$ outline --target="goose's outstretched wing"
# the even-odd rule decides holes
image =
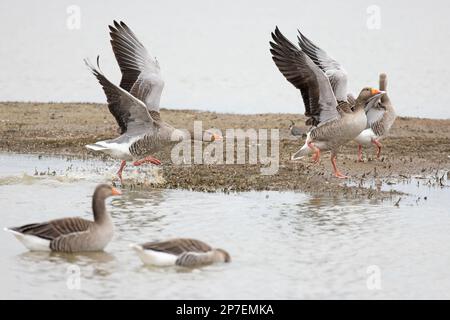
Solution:
[[[335,60],[328,55],[325,51],[317,46],[310,40],[305,36],[298,30],[299,36],[297,37],[299,45],[302,51],[306,53],[309,57],[325,74],[328,78],[331,84],[334,93],[338,102],[343,101],[347,101],[347,73],[340,63]]]
[[[100,70],[99,65],[99,57],[97,57],[97,61],[98,71],[87,59],[85,62],[102,86],[107,98],[108,106],[111,113],[115,118],[121,130],[121,134],[126,132],[131,133],[145,129],[145,128],[154,124],[154,122],[143,102],[136,98],[128,92],[109,81]]]
[[[153,58],[131,30],[124,22],[120,22],[114,21],[114,26],[109,26],[110,30],[111,42],[112,48],[122,73],[122,78],[120,83],[120,87],[129,92],[135,97],[144,102],[148,110],[159,113],[159,105],[164,83],[158,62]]]
[[[286,38],[282,34],[277,26],[275,30],[272,34],[273,42],[270,41],[272,57],[278,68],[288,81],[301,91],[305,108],[305,115],[309,118],[306,122],[307,125],[317,125],[340,116],[336,110],[337,102],[329,81],[324,73],[304,52],[300,50]]]

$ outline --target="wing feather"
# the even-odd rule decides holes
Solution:
[[[179,255],[185,252],[207,252],[213,249],[209,245],[199,240],[186,238],[176,238],[171,240],[155,242],[149,242],[141,245],[146,250],[150,250],[163,252],[172,254]]]
[[[121,135],[126,132],[142,130],[155,124],[144,103],[123,89],[117,86],[111,82],[87,60],[84,60],[86,64],[102,86],[107,99],[109,109],[111,113],[115,118],[121,130]],[[99,58],[97,58],[97,66],[99,66]]]
[[[323,72],[304,52],[300,50],[286,38],[282,34],[277,26],[275,30],[272,34],[272,38],[274,42],[270,42],[271,48],[272,58],[278,68],[288,81],[301,91],[302,96],[305,107],[305,114],[308,118],[306,124],[316,125],[340,117],[336,109],[337,102],[329,81]]]
[[[328,77],[336,97],[337,101],[347,101],[347,73],[340,63],[331,57],[322,49],[317,46],[310,40],[305,36],[298,30],[299,35],[297,36],[299,45],[302,51],[306,53],[309,57],[325,74]]]
[[[114,26],[109,26],[111,39],[112,48],[122,73],[122,78],[120,87],[129,92],[135,97],[144,102],[149,111],[159,112],[159,107],[161,95],[164,87],[164,83],[158,62],[150,55],[142,43],[138,39],[131,29],[123,22],[114,21]]]
[[[10,228],[12,230],[24,234],[28,235],[32,235],[38,237],[49,240],[53,240],[61,236],[79,232],[83,232],[88,230],[93,223],[92,221],[87,220],[77,217],[67,218],[57,219],[42,223],[38,223],[28,224],[23,226]]]

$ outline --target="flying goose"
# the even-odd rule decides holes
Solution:
[[[382,144],[381,146],[380,140],[384,138],[389,132],[396,118],[396,114],[393,106],[391,103],[390,99],[387,94],[382,95],[375,105],[367,111],[367,128],[360,133],[354,140],[358,143],[358,161],[362,162],[362,145],[367,145],[374,144],[377,148],[377,157],[380,157]],[[387,75],[383,73],[379,77],[379,89],[386,92],[387,86]]]
[[[105,153],[122,160],[117,174],[122,181],[122,173],[127,161],[135,160],[133,165],[138,166],[144,163],[161,164],[159,160],[151,156],[165,144],[190,138],[188,132],[176,129],[161,119],[159,104],[164,84],[158,61],[152,57],[128,26],[123,22],[114,22],[114,26],[109,26],[112,48],[122,73],[122,78],[119,87],[112,83],[101,73],[97,57],[98,70],[85,59],[85,62],[101,84],[106,95],[109,109],[120,127],[120,136],[114,139],[97,142],[86,146],[89,149]],[[205,130],[203,141],[213,141],[222,138],[218,135]]]
[[[10,232],[31,251],[49,251],[70,252],[99,251],[103,250],[113,237],[113,223],[110,215],[106,210],[105,203],[105,199],[110,196],[121,195],[120,191],[106,184],[100,184],[95,189],[92,200],[92,208],[94,217],[94,221],[90,221],[79,217],[73,217],[57,219],[46,222],[29,224],[18,227],[5,228],[6,231]]]
[[[222,262],[227,263],[231,261],[230,255],[224,249],[214,249],[207,244],[199,240],[184,238],[176,238],[170,240],[158,242],[150,242],[142,244],[133,244],[130,246],[138,255],[144,264],[162,267],[165,266],[171,266],[196,267]]]
[[[314,63],[310,57],[284,37],[277,26],[272,36],[274,42],[270,42],[273,61],[288,81],[301,91],[305,109],[305,114],[308,118],[306,124],[313,125],[308,133],[304,146],[291,157],[296,160],[314,151],[313,161],[318,162],[320,158],[320,151],[331,150],[331,160],[335,176],[339,178],[347,178],[337,169],[336,160],[338,148],[343,144],[353,139],[366,128],[367,121],[364,106],[370,101],[377,98],[383,94],[380,90],[367,87],[363,89],[356,100],[356,104],[353,109],[346,101],[346,93],[340,98],[345,100],[338,102],[329,79],[321,69]]]

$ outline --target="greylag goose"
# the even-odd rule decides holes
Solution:
[[[92,200],[92,208],[94,217],[94,221],[90,221],[79,217],[72,217],[53,220],[46,222],[29,224],[18,227],[5,228],[5,230],[10,232],[31,251],[47,251],[70,252],[97,251],[103,250],[113,237],[113,223],[111,217],[107,211],[105,205],[105,199],[110,196],[121,195],[120,191],[106,184],[101,184],[96,187]]]
[[[296,137],[306,137],[305,129],[304,131],[303,129],[298,126],[295,125],[294,121],[290,120],[291,122],[290,127],[289,125],[289,130],[291,134],[292,135]]]
[[[150,242],[142,244],[132,244],[130,248],[134,249],[144,264],[156,266],[171,266],[196,267],[222,262],[223,263],[227,263],[231,261],[230,255],[224,249],[214,249],[207,244],[199,240],[183,238],[176,238],[170,240],[158,242]]]
[[[367,128],[360,133],[354,140],[358,143],[358,161],[362,162],[362,145],[367,145],[374,144],[377,149],[376,157],[380,157],[382,144],[381,146],[380,140],[384,138],[389,132],[396,118],[395,110],[390,100],[389,96],[385,93],[374,106],[367,110]],[[387,86],[387,76],[383,72],[379,77],[379,89],[386,92]]]
[[[177,129],[161,120],[159,104],[164,84],[158,61],[152,57],[128,26],[124,23],[114,21],[114,26],[110,26],[111,45],[122,74],[122,78],[119,87],[112,83],[98,70],[85,60],[86,63],[101,84],[106,95],[109,109],[120,127],[120,136],[114,139],[97,142],[86,146],[89,149],[105,153],[122,160],[118,173],[119,177],[122,181],[122,173],[127,161],[134,161],[133,165],[138,166],[144,163],[161,164],[159,160],[151,156],[156,152],[166,143],[190,138],[187,132]],[[218,135],[207,131],[203,135],[203,141],[213,141],[222,138]],[[99,68],[98,58],[96,64]]]
[[[372,99],[365,107],[367,119],[367,128],[361,132],[355,140],[358,144],[358,161],[362,162],[362,145],[367,145],[374,144],[377,148],[377,157],[379,157],[381,152],[381,144],[379,141],[387,135],[396,117],[395,111],[387,94],[383,94],[379,99]],[[353,107],[357,101],[351,93],[347,93],[347,74],[344,68],[336,60],[332,58],[323,50],[306,37],[299,31],[298,41],[301,48],[321,70],[323,70],[329,79],[337,100],[348,101],[349,105]],[[386,75],[384,73],[379,76],[379,90],[386,91],[387,81]]]
[[[320,158],[320,151],[331,150],[331,160],[335,176],[339,178],[347,178],[337,169],[336,160],[338,148],[354,138],[365,129],[367,122],[364,106],[370,101],[377,98],[383,94],[380,90],[372,88],[364,88],[359,95],[353,110],[346,100],[346,94],[341,97],[344,101],[338,101],[334,93],[329,79],[321,69],[301,50],[284,37],[277,26],[272,36],[274,42],[270,42],[272,57],[279,70],[291,84],[301,91],[302,96],[305,107],[305,114],[308,118],[305,124],[311,124],[312,128],[308,132],[304,146],[291,157],[294,161],[314,151],[313,161],[318,162]]]

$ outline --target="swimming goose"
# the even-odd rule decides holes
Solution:
[[[362,162],[362,145],[367,145],[374,144],[377,148],[377,157],[380,158],[382,144],[381,146],[380,140],[384,138],[389,132],[396,118],[395,110],[387,94],[383,94],[374,106],[367,110],[367,129],[363,130],[354,140],[358,143],[358,161]],[[387,86],[387,75],[383,73],[379,75],[379,89],[386,92]]]
[[[226,263],[231,261],[230,255],[224,249],[213,249],[207,244],[199,240],[184,238],[177,238],[159,242],[150,242],[142,244],[133,244],[130,246],[138,255],[144,264],[156,266],[170,266],[197,267],[221,262]]]
[[[158,61],[152,57],[128,26],[124,23],[114,21],[114,26],[110,26],[111,45],[122,74],[120,86],[116,86],[86,60],[85,61],[102,86],[106,95],[109,109],[115,118],[120,128],[120,136],[114,139],[97,142],[86,146],[89,149],[106,153],[121,160],[118,176],[122,181],[122,173],[127,161],[135,160],[133,165],[138,166],[144,163],[161,164],[160,160],[156,159],[151,155],[160,150],[163,145],[172,141],[178,141],[191,138],[187,132],[175,128],[161,120],[159,104],[164,84]],[[222,138],[218,135],[206,130],[202,136],[203,141],[213,141]]]
[[[92,208],[94,217],[94,221],[90,221],[79,217],[72,217],[53,220],[46,222],[29,224],[18,227],[5,228],[5,230],[10,232],[31,251],[47,251],[70,252],[97,251],[103,250],[113,237],[113,224],[110,214],[106,211],[105,200],[108,196],[121,195],[120,191],[106,184],[101,184],[96,187],[92,200]]]
[[[284,37],[277,26],[272,36],[274,42],[270,42],[272,57],[279,70],[291,84],[301,91],[302,96],[305,107],[305,114],[308,118],[305,124],[311,124],[312,128],[308,132],[304,146],[291,157],[296,160],[314,151],[313,161],[318,162],[320,158],[320,151],[331,150],[331,160],[335,176],[339,178],[347,178],[337,169],[336,160],[338,148],[343,144],[355,138],[366,126],[367,118],[363,108],[367,103],[383,94],[379,89],[367,88],[363,89],[356,100],[356,104],[353,111],[346,101],[338,102],[334,94],[329,80],[323,71],[301,50]]]

